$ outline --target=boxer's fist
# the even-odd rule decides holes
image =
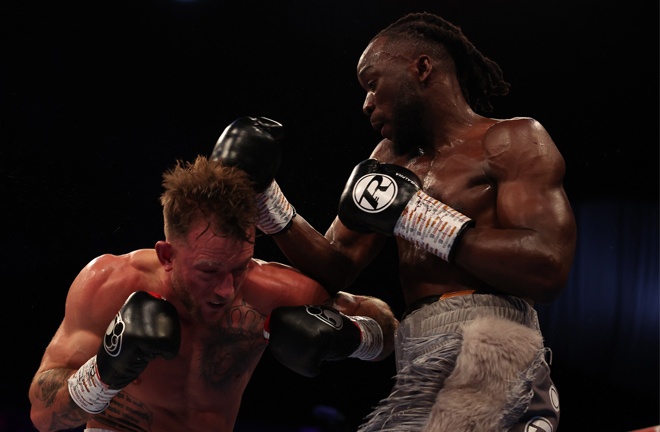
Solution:
[[[383,345],[383,337],[381,328],[373,319],[364,317],[349,317],[332,308],[308,305],[276,308],[267,318],[264,328],[264,334],[269,340],[269,347],[275,358],[294,371],[308,377],[319,375],[321,363],[325,361],[334,361],[354,357],[371,361],[381,353]]]
[[[279,168],[281,160],[280,141],[283,134],[283,126],[279,123],[264,117],[240,117],[229,125],[219,137],[212,152],[211,158],[215,160],[222,160],[225,164],[238,167],[246,172],[254,182],[256,192],[262,192],[272,182]]]
[[[472,219],[442,202],[426,194],[422,189],[422,183],[416,175],[406,168],[396,165],[381,163],[374,159],[368,159],[355,167],[347,183],[340,199],[338,217],[345,226],[354,231],[365,233],[376,232],[401,238],[411,243],[416,247],[435,255],[451,263],[453,259],[454,246],[467,228],[474,225]]]
[[[158,296],[142,291],[137,291],[130,295],[107,329],[102,344],[97,353],[78,369],[68,380],[68,387],[71,398],[80,408],[89,413],[96,414],[105,410],[115,395],[123,388],[138,377],[147,366],[149,361],[159,358],[172,359],[177,356],[180,346],[180,323],[176,309],[172,304]]]
[[[351,320],[334,309],[320,306],[294,306],[276,308],[267,319],[265,330],[268,335],[270,349],[275,358],[294,371],[308,377],[313,377],[319,374],[321,362],[328,360],[340,360],[348,357],[356,350],[360,343],[360,328]]]
[[[219,137],[213,150],[211,158],[242,169],[248,174],[253,182],[257,197],[258,218],[257,227],[266,234],[270,235],[278,233],[289,227],[295,214],[295,210],[288,201],[274,179],[281,163],[280,141],[283,134],[283,128],[281,124],[264,117],[241,117],[229,125]]]
[[[422,184],[418,177],[411,171],[403,167],[396,165],[381,163],[374,159],[367,159],[356,166],[347,182],[340,199],[338,217],[345,226],[354,231],[364,233],[375,232],[393,236],[396,223],[409,202],[421,188]]]
[[[143,291],[137,291],[128,298],[109,326],[104,336],[103,343],[97,354],[97,364],[99,376],[102,382],[108,385],[110,389],[121,389],[137,378],[147,366],[148,362],[157,358],[173,359],[178,354],[180,343],[180,325],[177,311],[171,303],[164,299]]]

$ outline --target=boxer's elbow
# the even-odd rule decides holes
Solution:
[[[35,429],[41,432],[53,432],[76,427],[81,426],[85,423],[84,416],[77,415],[73,415],[71,411],[72,405],[76,411],[80,410],[70,399],[67,386],[60,387],[56,384],[52,382],[47,382],[49,377],[47,371],[36,375],[33,380],[29,389],[30,414],[30,419]],[[66,423],[58,421],[57,419],[63,420],[65,418],[67,419]],[[48,388],[51,383],[53,388]]]
[[[559,259],[553,256],[548,256],[543,260],[543,264],[537,267],[534,277],[534,282],[532,283],[534,294],[531,298],[536,302],[543,304],[550,303],[557,299],[566,287],[570,270],[570,263],[563,259]]]
[[[40,393],[36,379],[37,377],[35,376],[29,388],[28,396],[30,404],[30,419],[35,429],[41,432],[48,431],[49,422],[46,408],[41,401],[43,398],[36,396]]]
[[[30,412],[30,419],[35,429],[41,432],[46,432],[50,431],[55,430],[50,428],[51,421],[50,423],[51,416],[48,410],[44,408],[35,406],[33,403]]]

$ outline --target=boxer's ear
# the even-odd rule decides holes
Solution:
[[[416,67],[418,75],[419,82],[425,82],[428,78],[433,68],[433,64],[431,58],[427,55],[423,54],[418,57],[416,61]]]
[[[171,261],[172,259],[172,246],[169,242],[165,241],[158,241],[155,246],[155,249],[159,260],[162,266],[166,271],[170,271],[172,267]]]

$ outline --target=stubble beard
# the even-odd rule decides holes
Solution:
[[[203,318],[201,312],[194,302],[185,284],[177,274],[173,274],[171,279],[172,289],[184,306],[186,310],[194,319],[198,321],[203,322]]]
[[[399,155],[403,155],[423,145],[423,132],[422,128],[424,111],[424,106],[421,98],[413,87],[406,81],[400,85],[397,101],[393,107],[394,132],[392,140],[395,152]]]

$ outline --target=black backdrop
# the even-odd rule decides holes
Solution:
[[[565,185],[576,212],[580,233],[578,252],[569,287],[555,304],[538,307],[547,343],[555,352],[554,373],[562,398],[562,432],[582,430],[625,431],[658,424],[658,7],[651,2],[511,1],[253,1],[170,0],[35,2],[8,0],[0,12],[1,56],[0,184],[2,195],[1,260],[5,298],[3,360],[5,375],[0,402],[0,431],[29,431],[27,390],[44,348],[60,322],[67,288],[82,265],[103,252],[120,253],[152,245],[162,236],[159,198],[161,173],[179,158],[189,160],[199,153],[208,154],[221,130],[241,115],[264,115],[283,123],[287,132],[278,182],[292,203],[314,225],[324,230],[335,215],[337,200],[351,167],[367,156],[378,138],[360,111],[363,95],[355,77],[355,64],[371,35],[406,12],[425,10],[441,14],[460,26],[482,52],[499,63],[513,87],[509,96],[495,101],[495,117],[530,116],[543,122],[567,160]],[[297,430],[320,421],[314,407],[329,406],[341,412],[352,429],[392,385],[393,360],[371,365],[352,360],[328,365],[321,376],[313,380],[297,376],[277,364],[267,353],[245,394],[239,425],[240,430]],[[396,276],[396,254],[391,244],[357,282],[362,292],[385,298],[399,314],[403,307]],[[256,255],[264,259],[285,261],[269,238],[259,239]]]

